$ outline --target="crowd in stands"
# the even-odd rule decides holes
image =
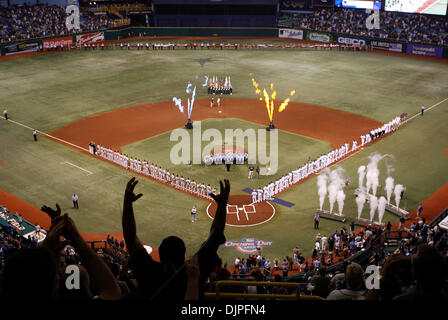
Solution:
[[[29,5],[0,7],[0,41],[5,42],[30,39],[44,37],[70,34],[76,31],[74,30],[69,31],[66,27],[66,8],[55,5],[37,4],[39,5]],[[107,26],[107,17],[80,10],[80,29],[75,32],[94,31],[105,29]]]
[[[73,300],[98,299],[110,300],[127,299],[141,299],[157,301],[168,299],[172,301],[205,299],[205,292],[214,292],[218,281],[232,279],[284,282],[292,271],[300,272],[296,280],[302,285],[301,293],[320,297],[329,300],[385,300],[448,299],[448,236],[446,230],[427,224],[424,218],[416,218],[409,228],[400,228],[401,239],[395,252],[389,253],[385,246],[391,231],[391,223],[384,228],[366,228],[356,233],[352,223],[348,232],[344,227],[329,236],[317,234],[314,248],[310,258],[305,258],[298,246],[294,248],[291,257],[270,260],[259,253],[236,259],[233,268],[228,268],[217,254],[218,247],[225,242],[226,207],[230,191],[230,183],[226,180],[220,183],[220,194],[210,195],[218,205],[209,235],[193,257],[186,260],[185,254],[186,250],[183,240],[175,236],[166,237],[159,246],[160,263],[154,260],[138,238],[133,205],[143,195],[134,193],[138,181],[133,178],[127,183],[124,195],[122,223],[124,241],[107,235],[105,248],[95,249],[82,238],[73,220],[66,214],[62,214],[59,205],[55,209],[45,206],[41,208],[51,219],[51,226],[46,238],[41,245],[21,237],[11,228],[2,227],[0,231],[0,296],[2,300],[19,298]],[[380,289],[366,289],[366,268],[348,260],[351,255],[366,250],[369,246],[374,249],[368,263],[381,267]],[[292,294],[292,289],[280,286],[249,285],[225,288],[222,292]],[[66,283],[72,269],[78,269],[80,277],[80,285],[78,291],[70,287]],[[327,272],[327,268],[340,261],[337,268]],[[39,296],[34,295],[36,286],[40,289]]]
[[[169,236],[163,240],[158,250],[160,262],[154,261],[137,236],[133,205],[143,195],[133,193],[138,181],[132,178],[126,186],[123,203],[122,227],[124,240],[120,241],[109,236],[106,241],[107,245],[105,249],[95,250],[83,239],[74,222],[67,214],[62,214],[60,207],[52,208],[45,205],[40,209],[51,217],[51,226],[41,246],[22,244],[23,240],[18,237],[11,228],[1,230],[0,294],[1,300],[22,298],[27,299],[47,299],[74,300],[97,299],[107,300],[130,299],[149,299],[155,301],[170,299],[175,301],[187,299],[193,300],[203,296],[205,283],[215,268],[221,265],[221,260],[217,254],[218,247],[225,242],[224,232],[227,202],[230,192],[230,184],[228,180],[220,183],[221,193],[209,195],[217,204],[216,214],[210,229],[210,234],[192,258],[185,260],[186,249],[183,240],[175,236]],[[75,290],[67,284],[71,273],[66,271],[78,270],[80,277],[79,289]],[[39,287],[39,296],[34,292]]]
[[[284,12],[279,15],[279,27],[287,27],[307,29],[328,32],[343,33],[353,35],[374,37],[396,41],[417,42],[438,45],[448,45],[448,20],[444,17],[440,17],[421,14],[413,14],[381,11],[379,25],[381,29],[368,29],[366,23],[367,18],[369,14],[364,10],[340,8],[324,8],[315,10],[311,13],[292,13]]]
[[[301,293],[317,296],[329,300],[383,300],[448,299],[448,235],[447,231],[436,226],[429,226],[424,218],[419,219],[412,222],[409,228],[402,227],[397,231],[399,240],[397,248],[392,252],[388,252],[387,244],[391,231],[390,221],[383,229],[377,228],[367,228],[355,233],[353,223],[348,233],[343,227],[340,232],[336,231],[328,238],[324,235],[317,234],[315,245],[310,259],[304,258],[298,246],[293,249],[293,257],[288,256],[282,260],[275,258],[272,264],[269,259],[261,255],[251,255],[246,259],[238,257],[235,261],[233,279],[249,277],[263,281],[274,275],[273,280],[277,282],[285,281],[290,272],[299,273],[295,280],[302,284]],[[357,263],[349,262],[348,258],[357,253],[365,250],[369,246],[374,247],[368,263],[379,267],[381,275],[379,289],[366,289],[366,269]],[[326,269],[337,262],[337,267],[330,272]],[[267,286],[262,291],[269,290]]]

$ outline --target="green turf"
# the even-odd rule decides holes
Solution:
[[[169,132],[122,147],[122,151],[126,154],[141,159],[151,159],[152,162],[175,173],[178,171],[185,177],[214,186],[219,186],[219,179],[229,178],[237,187],[231,190],[233,194],[240,194],[245,187],[256,188],[266,185],[273,181],[283,174],[297,168],[307,161],[309,157],[315,158],[331,149],[330,143],[283,131],[278,129],[278,169],[277,174],[254,176],[256,178],[248,179],[248,170],[249,164],[231,166],[230,172],[227,172],[225,165],[218,165],[206,166],[203,164],[194,164],[190,170],[187,165],[176,165],[171,162],[170,157],[171,149],[181,141],[170,141],[171,132]],[[252,129],[258,134],[258,130],[266,132],[265,127],[257,124],[238,119],[208,119],[200,122],[202,134],[209,129],[216,129],[220,131],[224,140],[226,129],[233,130],[240,129],[244,131]],[[190,155],[189,159],[192,159],[194,141],[193,140],[193,131],[187,130],[190,137]],[[271,148],[271,142],[268,133],[266,150],[269,156]],[[213,146],[217,145],[215,142],[203,141],[201,152],[210,142]],[[247,138],[243,149],[249,150]],[[263,168],[266,167],[257,162],[256,166]],[[287,154],[294,154],[294,156],[286,157]],[[236,146],[236,140],[234,140],[234,146]]]
[[[329,51],[273,50],[148,51],[107,50],[86,52],[67,52],[0,62],[0,107],[6,106],[12,119],[47,132],[74,121],[109,110],[156,101],[166,101],[183,93],[186,81],[198,76],[201,83],[204,75],[231,75],[236,98],[255,98],[249,75],[251,71],[262,85],[273,81],[280,94],[296,89],[293,101],[315,104],[351,112],[381,121],[388,121],[397,114],[418,112],[422,104],[428,107],[446,98],[448,90],[448,67],[446,63],[378,54]],[[33,142],[31,130],[0,120],[0,187],[38,207],[58,202],[71,214],[83,232],[121,232],[120,211],[124,187],[131,173],[39,136],[39,142]],[[389,162],[396,170],[392,173],[396,181],[407,187],[406,197],[402,203],[403,207],[412,208],[448,181],[446,129],[448,100],[407,124],[397,132],[343,162],[346,176],[352,177],[352,185],[347,192],[344,211],[350,221],[357,213],[352,193],[357,184],[357,168],[368,161],[367,156],[372,152],[394,155],[394,160]],[[140,238],[150,245],[158,246],[164,237],[171,234],[181,236],[186,242],[189,254],[193,253],[207,236],[211,221],[205,215],[206,202],[175,191],[142,177],[136,190],[145,194],[136,204],[137,226]],[[228,240],[238,241],[244,237],[275,241],[262,252],[272,259],[292,255],[292,248],[299,244],[306,256],[310,254],[315,233],[312,227],[312,217],[318,204],[316,179],[312,178],[279,197],[296,204],[290,209],[276,205],[277,215],[268,224],[247,228],[225,228]],[[324,149],[327,144],[311,139],[281,132],[284,137],[280,146],[288,151],[280,154],[281,169],[289,168]],[[231,173],[232,191],[237,191],[257,184],[246,179],[247,168],[234,166]],[[165,159],[164,153],[152,153],[147,147],[158,147],[163,135],[125,147],[130,150],[140,150],[152,158]],[[195,167],[192,172],[199,177],[224,177],[224,168],[207,168],[205,172]],[[219,250],[224,260],[230,263],[239,254],[234,248],[223,248]],[[321,233],[330,233],[343,225],[335,222],[321,221]],[[193,225],[190,220],[190,209],[194,203],[199,206],[199,221]],[[80,210],[71,209],[71,195],[74,191],[80,195]],[[242,126],[258,126],[236,120],[228,120]],[[91,175],[64,162],[69,162],[93,173]],[[202,89],[196,97],[207,97]],[[386,167],[381,163],[382,181]],[[386,214],[384,220],[397,219]],[[367,216],[367,206],[362,215]],[[226,126],[224,122],[216,125]]]

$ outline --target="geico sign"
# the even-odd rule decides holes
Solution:
[[[364,45],[366,44],[365,40],[359,39],[350,38],[338,37],[338,43],[350,45]]]

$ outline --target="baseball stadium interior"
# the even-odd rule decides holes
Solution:
[[[4,0],[0,0],[0,304],[15,299],[156,301],[249,302],[295,301],[298,307],[310,301],[339,300],[394,301],[446,301],[448,297],[448,151],[446,126],[448,113],[448,35],[447,0]],[[237,148],[211,138],[228,131],[245,133]],[[235,316],[252,315],[266,310],[231,309]],[[198,311],[173,310],[178,318]],[[262,155],[261,136],[270,151]],[[174,144],[187,136],[187,147]],[[179,149],[189,155],[179,160]],[[252,132],[259,145],[251,145]]]

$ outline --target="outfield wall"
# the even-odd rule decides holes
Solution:
[[[414,43],[409,43],[397,41],[344,34],[301,29],[273,28],[242,28],[234,27],[230,28],[182,27],[126,27],[117,29],[63,36],[59,36],[26,40],[13,42],[0,45],[0,51],[1,55],[5,55],[39,50],[43,47],[50,45],[52,43],[57,44],[62,42],[66,45],[73,43],[89,43],[90,41],[97,42],[126,39],[132,37],[233,37],[262,38],[276,38],[289,39],[294,41],[301,40],[324,43],[335,43],[343,45],[356,46],[367,46],[373,49],[401,53],[441,58],[448,58],[448,46],[436,46]]]

